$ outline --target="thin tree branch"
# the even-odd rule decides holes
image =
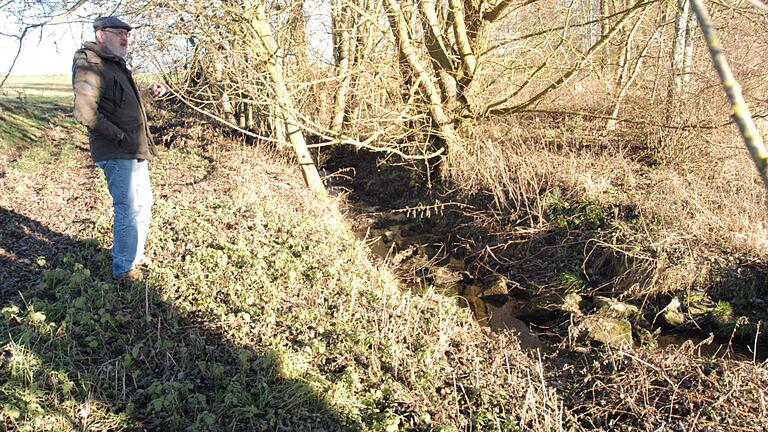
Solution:
[[[691,0],[691,6],[694,10],[712,59],[713,64],[718,74],[720,81],[733,110],[733,117],[738,127],[745,144],[749,151],[766,187],[768,188],[768,152],[762,138],[751,117],[749,110],[742,96],[741,87],[736,80],[721,49],[717,34],[710,17],[701,0]]]
[[[501,0],[498,4],[488,11],[483,14],[483,20],[491,22],[495,21],[501,18],[507,12],[513,1],[511,0]],[[528,0],[514,8],[517,9],[529,5],[540,0]]]
[[[30,30],[43,27],[49,25],[55,24],[61,21],[65,18],[70,15],[87,2],[87,0],[80,0],[67,10],[58,15],[53,16],[48,20],[41,23],[33,24],[27,26],[22,30],[21,35],[17,37],[18,41],[18,47],[16,53],[9,69],[0,84],[0,88],[2,88],[12,72],[21,53],[24,41]]]
[[[576,73],[580,70],[583,64],[609,41],[624,25],[628,21],[636,15],[641,10],[645,7],[655,2],[655,0],[647,2],[640,2],[633,6],[615,25],[611,30],[602,37],[584,54],[583,58],[579,60],[565,73],[551,84],[532,97],[525,101],[514,106],[496,109],[487,111],[489,115],[503,115],[518,112],[534,104],[539,101],[545,96],[565,83]]]

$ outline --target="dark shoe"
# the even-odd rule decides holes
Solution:
[[[140,270],[135,268],[123,273],[114,276],[115,279],[119,281],[140,281],[144,278]]]

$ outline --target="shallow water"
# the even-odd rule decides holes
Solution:
[[[441,287],[450,296],[457,296],[460,305],[469,308],[478,322],[497,331],[510,331],[518,337],[522,348],[537,348],[542,346],[538,336],[527,324],[516,317],[526,301],[510,297],[503,304],[487,301],[481,298],[482,288],[479,284],[458,282],[449,287]],[[390,223],[381,228],[366,227],[356,230],[355,234],[360,240],[364,240],[374,255],[386,260],[392,260],[400,251],[415,247],[424,247],[429,236],[424,234],[414,234],[403,213],[381,213],[374,207],[356,208],[361,213],[371,216],[371,220],[387,219]],[[686,350],[695,355],[713,358],[725,358],[742,361],[764,362],[768,357],[768,347],[716,341],[704,332],[692,330],[664,332],[655,336],[659,349],[672,350],[677,349]],[[445,257],[440,261],[442,266],[455,272],[467,271],[463,260],[453,257]],[[424,287],[413,286],[418,290]],[[434,263],[429,265],[438,266]]]
[[[768,357],[768,351],[765,346],[756,345],[749,345],[732,342],[731,343],[718,341],[700,331],[674,331],[660,334],[656,338],[659,348],[664,349],[682,349],[689,350],[694,354],[704,357],[715,358],[723,358],[742,361],[764,362]]]

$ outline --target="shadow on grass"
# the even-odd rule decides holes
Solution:
[[[62,117],[71,118],[72,104],[70,98],[66,97],[56,97],[46,96],[30,95],[19,97],[0,97],[0,111],[4,110],[11,112],[23,112],[25,117],[37,122],[44,124],[60,122]]]
[[[26,426],[54,430],[78,429],[83,430],[360,430],[360,425],[336,412],[317,391],[302,380],[284,354],[258,342],[270,338],[259,331],[259,325],[240,318],[217,323],[163,301],[150,276],[146,282],[114,282],[110,275],[109,252],[92,239],[81,240],[50,230],[44,225],[12,210],[0,209],[0,271],[3,313],[0,359],[0,398],[5,428],[11,430]]]

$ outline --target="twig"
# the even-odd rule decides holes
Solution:
[[[80,0],[67,10],[58,15],[54,16],[48,20],[41,23],[27,25],[22,31],[20,36],[15,36],[18,40],[18,47],[16,53],[9,69],[2,81],[0,83],[0,87],[1,89],[13,70],[21,52],[24,40],[30,30],[43,27],[47,25],[55,24],[61,21],[65,18],[73,13],[88,0]]]
[[[758,340],[760,332],[760,326],[763,320],[759,320],[757,324],[754,343],[753,348],[753,364],[756,364],[757,354],[758,344]]]
[[[748,2],[761,11],[765,13],[768,13],[768,7],[764,3],[759,0],[747,0]]]
[[[735,390],[738,384],[734,384],[730,391],[726,394],[722,396],[719,400],[714,403],[711,407],[713,409],[719,405],[727,399]]]

